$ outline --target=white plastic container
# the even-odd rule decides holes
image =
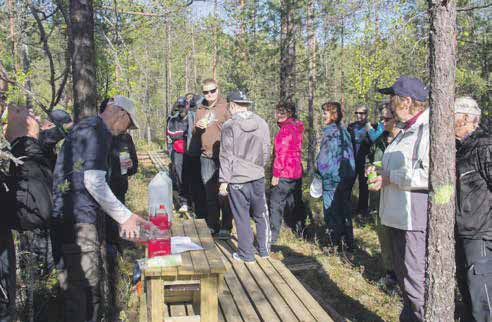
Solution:
[[[161,171],[150,181],[148,188],[148,204],[149,216],[152,217],[156,215],[156,213],[160,212],[161,205],[163,205],[167,214],[168,214],[169,223],[171,223],[173,215],[172,200],[172,181],[169,175],[166,171]]]

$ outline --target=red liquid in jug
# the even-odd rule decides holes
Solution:
[[[165,238],[161,238],[149,240],[148,245],[148,250],[149,258],[160,256],[165,256],[171,254],[171,241],[169,237]],[[169,217],[165,210],[164,205],[160,205],[159,210],[155,214],[155,216],[150,217],[150,221],[155,225],[161,230],[168,231],[170,227]]]
[[[163,256],[170,255],[171,253],[171,243],[170,238],[162,238],[164,239],[160,239],[150,240],[148,243],[148,254],[149,258],[155,257],[158,256]]]

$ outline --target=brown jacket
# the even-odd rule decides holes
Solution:
[[[227,103],[225,99],[219,96],[214,107],[209,107],[206,101],[196,110],[195,122],[194,135],[201,136],[201,146],[202,156],[215,159],[219,158],[220,143],[222,124],[232,117],[227,109]],[[204,117],[206,117],[211,110],[215,113],[216,121],[209,124],[205,130],[196,127],[196,123]]]

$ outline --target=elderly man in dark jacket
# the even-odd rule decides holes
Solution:
[[[457,171],[457,208],[456,217],[457,251],[458,274],[467,276],[459,276],[461,283],[460,287],[468,313],[474,317],[468,316],[466,320],[485,321],[491,321],[492,312],[491,308],[492,304],[490,297],[492,293],[492,146],[491,118],[481,118],[481,111],[476,102],[471,97],[461,97],[455,101],[455,128],[457,143],[456,167]]]
[[[11,230],[14,229],[20,231],[46,227],[52,209],[51,195],[52,173],[42,147],[38,139],[39,135],[39,125],[31,110],[24,107],[10,106],[8,116],[8,123],[5,136],[10,144],[10,153],[8,149],[9,144],[3,137],[3,130],[0,134],[0,143],[1,147],[0,156],[1,162],[10,161],[10,170],[0,169],[0,205],[2,205],[2,221],[0,225],[0,321],[7,322],[15,320],[16,276],[15,250]]]

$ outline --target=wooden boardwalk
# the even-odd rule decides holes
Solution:
[[[283,321],[287,322],[308,321],[328,322],[333,320],[328,314],[308,292],[294,275],[280,261],[273,259],[262,259],[258,257],[256,263],[248,264],[238,262],[232,258],[232,252],[236,250],[235,241],[216,241],[217,246],[221,252],[227,270],[219,290],[219,321],[230,322],[243,322],[264,321],[268,322]],[[189,303],[176,303],[167,305],[166,315],[170,321],[187,321],[186,316],[194,315],[198,308]]]
[[[300,321],[325,322],[334,321],[322,307],[287,268],[281,261],[270,258],[265,260],[257,257],[255,263],[242,263],[233,259],[232,254],[236,249],[236,240],[222,241],[216,240],[215,242],[220,252],[227,269],[219,289],[219,321],[228,322],[252,322],[257,321],[274,322],[278,321],[293,322]],[[168,305],[165,311],[166,321],[196,321],[188,317],[197,314],[199,309],[190,303],[173,303]],[[149,157],[158,169],[164,169],[164,163],[156,153],[149,153]]]

